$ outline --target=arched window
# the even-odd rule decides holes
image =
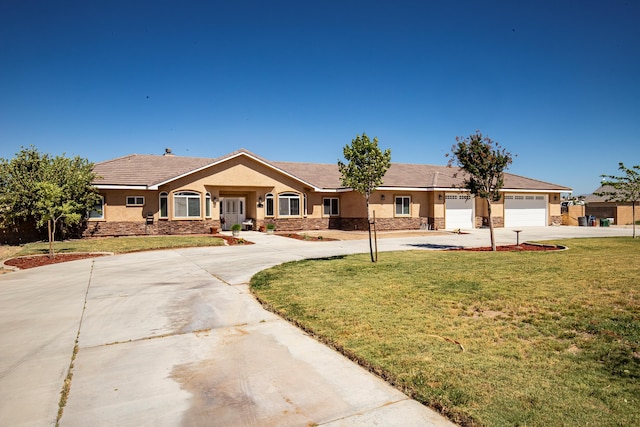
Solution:
[[[165,192],[161,192],[159,196],[159,218],[168,218],[168,194]]]
[[[265,216],[268,217],[272,217],[275,215],[274,202],[274,195],[271,193],[267,193],[265,196]]]
[[[201,215],[201,197],[200,193],[185,191],[181,192],[174,193],[174,216],[177,218],[199,218]]]
[[[207,218],[211,218],[211,195],[208,191],[205,196],[205,217]]]
[[[296,193],[289,192],[285,193],[281,193],[278,197],[278,206],[279,216],[283,217],[290,216],[300,216],[300,195]]]

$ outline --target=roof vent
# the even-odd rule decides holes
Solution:
[[[174,156],[174,155],[171,148],[165,148],[165,151],[164,156]]]

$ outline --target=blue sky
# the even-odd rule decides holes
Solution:
[[[160,154],[169,146],[177,155],[217,157],[243,147],[271,160],[335,163],[357,133],[379,138],[381,148],[391,148],[393,162],[445,164],[456,136],[468,136],[478,129],[517,155],[509,172],[572,187],[575,194],[591,193],[598,185],[602,173],[617,173],[617,163],[640,164],[640,5],[632,0],[587,1],[330,1],[29,1],[0,0],[0,157],[10,158],[24,146],[35,145],[41,152],[82,156],[96,162],[132,153]]]

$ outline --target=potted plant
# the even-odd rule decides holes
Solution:
[[[241,228],[242,228],[241,224],[236,223],[231,226],[231,229],[233,237],[238,237],[240,233]]]
[[[275,223],[267,223],[266,226],[266,230],[267,234],[273,234],[275,230]]]

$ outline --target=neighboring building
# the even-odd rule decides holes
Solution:
[[[231,225],[252,219],[255,228],[274,221],[278,230],[348,229],[367,229],[365,198],[351,189],[341,187],[338,164],[297,163],[269,161],[243,149],[216,159],[174,156],[168,149],[164,156],[135,154],[95,164],[98,179],[94,183],[103,197],[102,203],[90,216],[85,235],[185,234],[210,232],[212,228],[230,229]],[[486,202],[476,200],[461,188],[462,176],[454,177],[458,169],[441,166],[393,163],[386,173],[383,184],[370,197],[370,210],[375,212],[377,229],[468,229],[487,225]],[[561,224],[560,192],[571,192],[571,188],[506,173],[503,201],[493,205],[494,224],[499,227],[543,226]]]
[[[619,202],[607,201],[608,196],[596,196],[595,193],[607,192],[616,191],[612,186],[601,186],[593,192],[593,193],[585,198],[586,207],[585,208],[585,215],[590,216],[594,216],[597,218],[606,218],[613,219],[613,224],[620,225],[629,225],[633,223],[632,203],[630,202],[625,203]],[[640,209],[636,209],[636,221],[640,216],[638,212]]]

